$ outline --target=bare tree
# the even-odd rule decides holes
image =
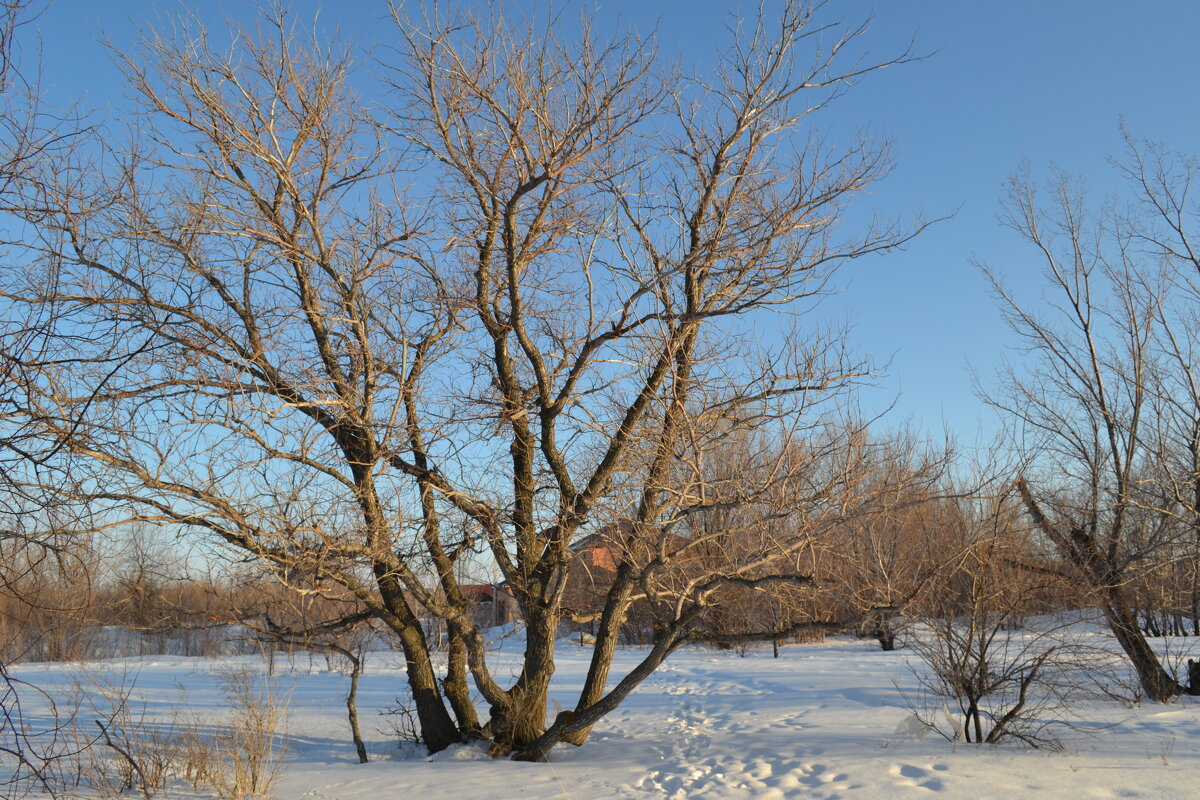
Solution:
[[[909,602],[925,592],[926,582],[958,561],[967,545],[962,538],[965,529],[956,497],[968,493],[963,489],[950,486],[947,473],[953,458],[952,448],[923,445],[909,432],[877,439],[864,448],[867,493],[872,499],[868,512],[849,520],[822,544],[824,570],[829,574],[834,594],[845,608],[870,610],[858,633],[875,637],[884,651],[896,648],[900,622]]]
[[[1114,164],[1134,189],[1135,205],[1122,213],[1119,230],[1145,263],[1155,263],[1158,269],[1144,269],[1131,274],[1140,292],[1154,297],[1153,358],[1147,381],[1154,426],[1154,441],[1147,444],[1152,451],[1164,502],[1174,512],[1178,535],[1164,571],[1174,579],[1181,596],[1171,604],[1176,615],[1190,615],[1192,633],[1200,636],[1200,377],[1197,373],[1200,355],[1200,257],[1194,243],[1198,218],[1191,187],[1200,174],[1200,162],[1192,155],[1170,151],[1160,144],[1137,140],[1125,130],[1126,155]]]
[[[1026,616],[1038,612],[1043,575],[1026,567],[1030,543],[1021,528],[1017,496],[1010,491],[997,498],[962,502],[957,517],[959,539],[965,544],[954,563],[930,576],[910,610],[921,624],[908,640],[928,671],[915,670],[926,695],[907,698],[919,720],[952,741],[994,745],[1008,739],[1018,739],[1034,746],[1059,746],[1050,727],[1061,719],[1068,692],[1079,681],[1063,679],[1063,669],[1075,659],[1077,649],[1057,629],[1023,630]],[[953,725],[943,726],[936,710],[945,697],[955,701],[961,716]]]
[[[380,124],[346,85],[352,59],[340,46],[298,41],[284,15],[259,35],[237,32],[234,47],[218,49],[192,19],[171,36],[148,33],[139,56],[118,56],[142,105],[141,131],[92,160],[62,160],[40,179],[45,202],[23,216],[38,235],[19,242],[40,265],[9,285],[10,302],[35,310],[50,302],[69,316],[79,350],[96,341],[104,357],[41,378],[29,417],[76,462],[92,466],[66,493],[124,517],[201,531],[297,580],[297,588],[340,585],[400,641],[424,743],[433,751],[468,737],[487,737],[496,753],[538,759],[563,739],[578,743],[675,649],[707,637],[696,625],[725,589],[810,584],[797,559],[806,544],[867,505],[850,429],[832,424],[838,398],[866,367],[847,357],[841,332],[800,327],[767,342],[746,334],[773,309],[802,313],[846,260],[903,245],[921,226],[883,224],[852,232],[841,223],[846,205],[889,170],[887,150],[862,139],[836,149],[812,128],[817,112],[862,77],[910,56],[871,62],[855,51],[866,28],[819,21],[819,4],[792,2],[738,25],[709,75],[678,77],[659,69],[650,41],[628,33],[606,38],[587,20],[572,31],[560,20],[395,15],[401,42],[391,77],[393,114]],[[574,541],[615,520],[629,523],[601,612],[589,676],[576,706],[547,725],[547,696]],[[481,550],[495,562],[521,610],[527,647],[519,676],[505,687],[489,668],[484,640],[459,581],[458,561]],[[734,507],[762,538],[762,551],[721,550],[726,558],[695,566],[717,537],[690,523],[702,512]],[[640,664],[610,686],[609,671],[621,625],[635,601],[653,609],[653,643]],[[757,442],[755,476],[738,486],[714,484],[704,466],[709,454],[736,436]],[[421,615],[443,620],[450,639],[445,673],[436,671]],[[471,682],[488,708],[486,720],[472,701]],[[797,626],[844,626],[840,619],[798,622]],[[771,638],[788,629],[740,632]]]
[[[844,420],[828,427],[823,436],[773,445],[792,452],[790,457],[802,461],[794,468],[781,470],[778,452],[760,442],[734,440],[704,454],[705,469],[698,486],[707,503],[688,508],[686,539],[679,539],[675,555],[684,574],[718,573],[732,565],[753,562],[758,565],[743,576],[750,579],[776,575],[779,581],[732,581],[714,592],[693,636],[710,642],[740,646],[769,637],[777,644],[790,630],[796,633],[819,631],[821,621],[858,619],[866,611],[869,622],[900,611],[907,599],[897,591],[864,592],[860,582],[848,589],[866,554],[845,552],[846,532],[882,525],[906,502],[917,505],[928,499],[945,471],[946,458],[917,454],[915,442],[907,453],[898,441],[870,435],[863,424]],[[815,487],[809,480],[818,475],[823,483],[837,474],[836,506],[805,501],[810,492],[828,497],[827,482]],[[775,495],[764,494],[761,488],[777,480],[783,481]]]
[[[1016,486],[1040,537],[1056,550],[1068,572],[1095,593],[1112,632],[1132,662],[1147,696],[1165,702],[1182,689],[1164,668],[1139,627],[1135,587],[1166,557],[1179,552],[1184,520],[1195,520],[1194,467],[1190,466],[1190,430],[1196,407],[1179,382],[1190,374],[1195,330],[1170,308],[1179,301],[1195,309],[1193,298],[1179,298],[1172,286],[1177,269],[1170,258],[1147,251],[1143,214],[1114,206],[1099,214],[1089,213],[1078,185],[1060,175],[1052,186],[1047,210],[1027,173],[1013,179],[1009,197],[1009,225],[1028,240],[1040,254],[1049,293],[1043,306],[1021,301],[993,276],[993,283],[1009,321],[1031,357],[1025,370],[1010,369],[992,400],[1020,433],[1028,464]]]

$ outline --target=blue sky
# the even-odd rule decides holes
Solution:
[[[866,44],[879,57],[900,51],[914,35],[917,51],[931,54],[926,60],[871,76],[828,112],[824,121],[840,136],[862,129],[893,140],[897,169],[868,199],[881,214],[921,212],[937,217],[957,211],[902,252],[853,264],[843,273],[844,291],[824,304],[820,314],[852,321],[859,350],[891,365],[862,400],[869,411],[895,401],[892,421],[907,419],[935,435],[946,427],[967,444],[996,428],[990,412],[974,395],[967,366],[972,365],[986,385],[1010,340],[972,258],[983,260],[1036,297],[1037,263],[1030,251],[996,221],[1003,183],[1025,158],[1036,175],[1048,175],[1052,164],[1084,177],[1096,201],[1122,188],[1105,159],[1121,151],[1120,120],[1136,135],[1187,151],[1200,116],[1194,97],[1197,74],[1195,36],[1200,27],[1200,3],[1180,0],[1131,3],[1112,0],[960,0],[832,0],[826,10],[853,20],[875,14]],[[55,99],[80,98],[83,108],[119,108],[122,89],[109,55],[95,40],[102,30],[118,45],[134,43],[134,26],[181,5],[147,0],[55,0],[34,25],[41,33],[47,95]],[[582,3],[604,21],[619,20],[644,31],[656,26],[662,52],[677,56],[684,68],[702,64],[726,37],[722,25],[736,5],[705,0],[613,1]],[[388,43],[381,2],[344,0],[321,12],[321,24],[368,48]],[[224,16],[245,17],[253,5],[247,1],[190,3],[216,24]],[[310,19],[320,3],[292,3],[301,19]]]

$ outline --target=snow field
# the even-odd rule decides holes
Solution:
[[[693,648],[675,655],[615,712],[599,724],[587,746],[554,749],[548,765],[489,760],[481,746],[456,747],[430,757],[415,745],[398,749],[387,718],[377,714],[404,693],[402,660],[394,653],[372,653],[359,692],[360,715],[373,762],[357,764],[343,707],[348,677],[326,668],[322,656],[280,662],[277,689],[289,695],[288,752],[275,795],[282,800],[375,800],[379,798],[483,798],[502,800],[630,798],[684,800],[695,798],[948,798],[1164,798],[1200,798],[1200,700],[1185,697],[1170,705],[1149,704],[1131,708],[1114,701],[1093,700],[1075,710],[1076,727],[1060,731],[1064,751],[1031,750],[1017,744],[993,747],[953,744],[916,725],[900,693],[918,691],[905,651],[882,653],[868,640],[837,638],[824,643],[787,646],[776,661],[767,649],[746,656]],[[229,667],[266,670],[260,658],[244,657],[216,660],[174,657],[92,663],[87,669],[113,682],[134,682],[133,699],[149,720],[166,721],[181,710],[219,724],[223,699],[216,679]],[[555,701],[567,707],[584,680],[588,650],[563,642],[555,682]],[[18,668],[19,677],[68,693],[77,665],[29,664]],[[634,650],[620,652],[613,673],[630,669],[641,655]],[[501,666],[521,644],[511,639],[494,660]],[[195,797],[182,790],[169,798]]]

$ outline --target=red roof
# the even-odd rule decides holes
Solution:
[[[460,586],[464,599],[477,602],[484,601],[493,601],[495,588],[489,584],[465,584]]]

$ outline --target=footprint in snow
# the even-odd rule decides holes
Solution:
[[[943,781],[930,775],[929,769],[943,771],[947,768],[943,765],[931,765],[928,769],[909,764],[893,764],[889,772],[898,779],[898,785],[921,788],[931,791],[942,791],[944,787]]]

